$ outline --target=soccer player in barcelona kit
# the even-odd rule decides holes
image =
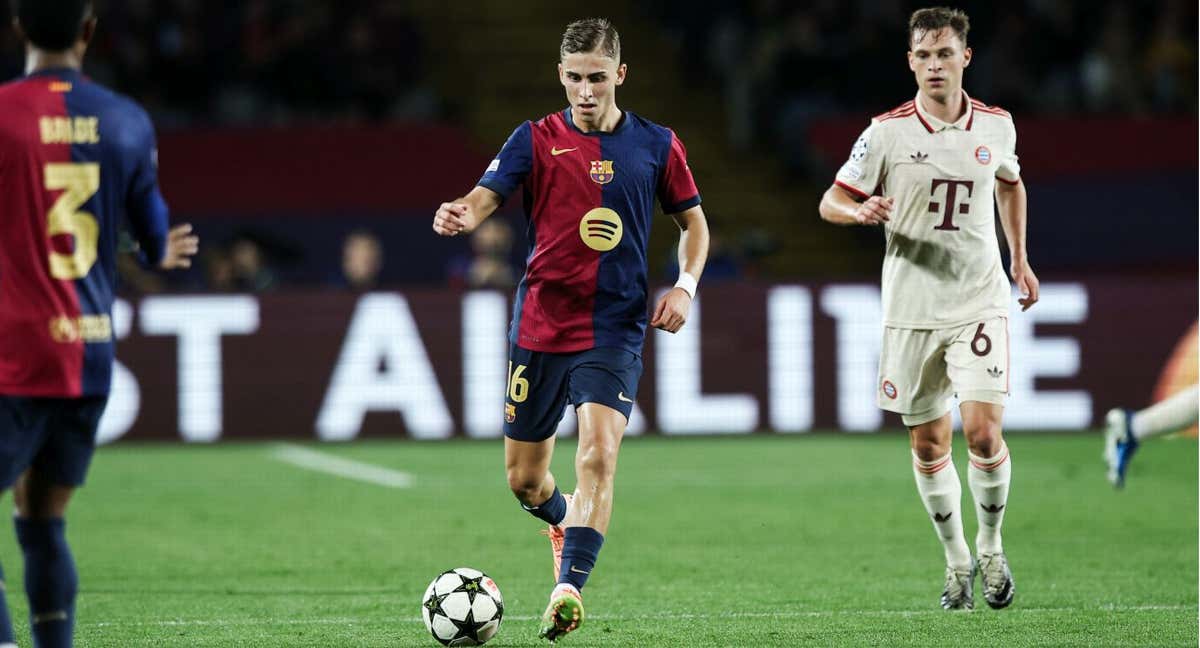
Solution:
[[[520,186],[523,192],[530,249],[525,274],[518,286],[510,332],[508,389],[504,406],[505,459],[509,486],[527,511],[548,523],[557,583],[542,621],[541,636],[552,641],[576,629],[584,621],[581,591],[597,559],[610,519],[617,452],[637,391],[647,315],[647,246],[655,198],[680,227],[680,281],[657,301],[649,325],[674,333],[685,323],[707,255],[708,229],[683,146],[672,131],[616,106],[615,91],[625,80],[618,33],[605,19],[586,19],[569,24],[562,38],[558,70],[570,107],[517,127],[475,187],[466,196],[438,207],[432,229],[444,237],[470,233]],[[579,417],[574,496],[561,493],[548,469],[554,446],[554,433],[568,401]]]
[[[40,648],[70,647],[72,640],[77,575],[65,535],[64,516],[70,496],[83,482],[93,452],[98,423],[108,398],[114,353],[112,318],[118,227],[127,218],[140,244],[143,262],[165,269],[188,266],[199,242],[186,224],[168,231],[166,206],[158,190],[154,134],[148,116],[134,103],[88,80],[80,72],[82,58],[97,24],[87,0],[19,0],[15,3],[16,27],[26,43],[26,76],[0,87],[0,463],[0,489],[14,488],[14,527],[23,554],[33,642]],[[15,646],[11,620],[0,583],[0,646]]]
[[[1023,296],[1018,300],[1025,311],[1038,300],[1038,282],[1025,256],[1026,196],[1015,152],[1016,133],[1009,113],[968,97],[961,82],[973,52],[967,47],[968,17],[958,9],[919,9],[910,17],[908,61],[919,89],[915,99],[872,119],[819,205],[821,217],[836,224],[883,225],[886,243],[882,275],[883,337],[876,399],[881,408],[899,413],[910,432],[914,474],[919,493],[943,547],[947,564],[941,603],[945,609],[972,609],[976,567],[982,576],[985,599],[992,608],[1007,607],[1015,590],[1000,535],[1010,483],[1011,459],[1000,430],[1010,371],[1007,323],[1010,286],[1004,274],[994,224],[994,203],[998,208],[1011,256],[1011,276]],[[975,563],[963,535],[960,480],[951,459],[952,430],[948,398],[957,394],[969,451],[968,480],[979,522]]]

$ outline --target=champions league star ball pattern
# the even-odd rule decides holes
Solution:
[[[422,599],[422,619],[433,637],[444,646],[474,646],[484,644],[496,634],[499,628],[503,612],[503,603],[500,591],[493,580],[482,572],[469,568],[457,568],[441,574],[430,583]]]

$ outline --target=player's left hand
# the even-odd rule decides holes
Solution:
[[[650,324],[654,327],[672,333],[678,332],[686,322],[691,305],[692,299],[684,289],[675,287],[662,296],[657,303]]]
[[[191,264],[191,257],[197,253],[199,240],[197,235],[193,234],[191,224],[185,223],[169,229],[166,249],[159,266],[164,270],[189,268]]]
[[[1022,307],[1022,312],[1026,311],[1039,300],[1039,281],[1027,262],[1021,261],[1012,263],[1011,270],[1013,281],[1022,295],[1017,301]]]

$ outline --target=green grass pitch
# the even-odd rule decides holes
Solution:
[[[906,437],[894,434],[627,439],[620,460],[613,525],[586,594],[587,625],[559,642],[565,646],[808,646],[812,645],[1193,646],[1197,644],[1197,449],[1194,440],[1149,441],[1139,452],[1126,491],[1114,492],[1103,479],[1099,434],[1011,436],[1014,476],[1004,539],[1018,586],[1014,607],[998,612],[986,608],[978,582],[974,613],[945,613],[936,607],[942,579],[942,553],[913,487]],[[499,583],[507,612],[494,646],[536,646],[537,621],[552,583],[548,543],[506,490],[499,441],[438,443],[374,442],[310,446],[334,455],[411,473],[411,488],[388,488],[298,468],[274,459],[272,444],[229,444],[205,447],[120,445],[98,451],[88,485],[74,502],[68,528],[81,574],[77,646],[435,646],[418,618],[421,593],[439,571],[462,565],[483,569]],[[28,645],[20,560],[10,532],[2,532],[0,550],[21,645]],[[574,443],[563,440],[553,466],[563,485],[571,486]],[[968,538],[976,525],[965,480],[965,445],[959,436],[954,450],[963,486]]]

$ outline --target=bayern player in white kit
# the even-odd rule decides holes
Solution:
[[[962,77],[973,56],[967,45],[968,17],[961,11],[941,7],[917,10],[910,17],[908,61],[919,89],[915,99],[874,118],[854,145],[850,157],[820,203],[821,218],[839,225],[883,225],[886,241],[882,276],[883,336],[877,396],[880,408],[899,413],[910,432],[914,474],[918,491],[943,547],[947,565],[941,603],[944,609],[973,609],[976,566],[982,576],[985,599],[992,608],[1008,607],[1016,590],[999,535],[1010,485],[1011,461],[1000,428],[1010,372],[1007,321],[1011,288],[1004,273],[994,222],[997,206],[1010,253],[1012,279],[1023,296],[1018,300],[1024,311],[1038,300],[1038,282],[1026,257],[1026,194],[1015,152],[1016,134],[1010,114],[969,97],[962,88]],[[975,561],[964,538],[961,511],[961,484],[951,457],[952,429],[949,398],[957,395],[970,457],[968,480],[979,522]]]

